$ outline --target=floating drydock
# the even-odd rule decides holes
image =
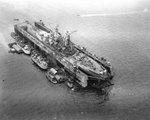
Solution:
[[[112,67],[108,61],[102,57],[103,58],[99,58],[94,55],[93,55],[84,48],[77,45],[71,42],[70,37],[70,33],[66,31],[66,35],[64,37],[59,31],[57,27],[55,30],[53,30],[47,27],[40,21],[41,22],[36,22],[32,25],[29,21],[25,21],[25,22],[15,25],[14,26],[15,33],[25,39],[31,45],[45,56],[50,62],[52,58],[53,59],[54,59],[59,67],[64,69],[66,71],[67,75],[72,76],[68,78],[72,78],[71,81],[73,81],[77,83],[83,87],[88,87],[86,86],[91,85],[94,87],[100,88],[106,86],[106,82],[108,86],[108,83],[112,80],[114,75],[113,74]],[[51,68],[50,64],[49,66],[49,70]]]

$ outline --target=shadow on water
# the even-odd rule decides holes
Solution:
[[[78,86],[74,86],[76,87],[72,89],[74,95],[75,94],[81,96],[92,96],[96,98],[97,100],[98,98],[98,102],[95,103],[97,104],[101,104],[106,102],[107,100],[108,102],[110,97],[111,91],[113,88],[114,84],[114,80],[112,80],[110,85],[107,86],[102,88],[94,88],[91,86],[89,86],[85,88],[83,88],[77,85]]]

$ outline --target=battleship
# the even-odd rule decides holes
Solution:
[[[90,86],[93,88],[97,88],[100,89],[105,88],[112,85],[112,80],[114,76],[114,72],[112,67],[109,61],[108,61],[103,57],[100,58],[95,55],[94,55],[88,51],[85,47],[82,47],[73,43],[70,37],[73,32],[71,34],[67,31],[65,35],[61,34],[58,28],[53,29],[48,27],[40,20],[41,21],[32,23],[28,21],[22,22],[14,25],[14,29],[13,36],[17,36],[21,39],[23,39],[24,43],[25,43],[31,47],[31,60],[41,68],[46,71],[46,76],[49,81],[55,84],[58,83],[66,82],[68,86],[72,88],[77,85],[83,88]]]

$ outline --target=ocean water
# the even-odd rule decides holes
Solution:
[[[69,10],[61,8],[55,8],[52,6],[46,8],[36,5],[31,5],[23,9],[19,9],[10,4],[1,2],[0,7],[0,48],[0,105],[1,119],[8,120],[51,120],[55,119],[62,120],[133,120],[146,120],[150,119],[150,75],[150,35],[150,12],[122,16],[90,17],[84,18],[78,17],[77,14],[84,12],[82,11]],[[100,57],[103,56],[111,62],[114,67],[116,75],[114,79],[115,84],[112,89],[108,101],[101,104],[102,96],[101,96],[94,92],[76,92],[72,91],[63,84],[55,85],[49,83],[45,76],[45,73],[40,70],[36,67],[28,56],[8,53],[8,49],[7,44],[13,41],[9,33],[13,31],[13,26],[16,22],[12,20],[19,17],[22,21],[27,19],[32,21],[42,19],[48,26],[55,27],[58,23],[61,32],[65,33],[65,29],[71,31],[76,30],[78,31],[71,36],[73,42],[82,46],[86,46],[88,50]]]

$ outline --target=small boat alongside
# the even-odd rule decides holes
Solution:
[[[52,82],[54,84],[61,83],[65,81],[66,77],[65,73],[62,69],[58,68],[51,68],[47,71],[46,76],[50,82]]]
[[[21,48],[18,44],[14,44],[11,49],[11,51],[13,51],[19,54],[21,54],[23,52]],[[15,49],[15,50],[14,51],[14,49]]]
[[[15,39],[16,43],[20,46],[22,50],[26,55],[30,55],[31,53],[31,47],[23,41],[23,39],[18,36],[14,33],[12,31],[11,36],[11,37]]]
[[[36,51],[33,51],[31,55],[31,60],[41,68],[41,69],[46,70],[48,69],[48,61],[47,63],[46,58],[44,58],[41,54]]]
[[[10,48],[9,53],[15,53],[17,51],[13,48]]]
[[[22,47],[23,52],[28,55],[32,54],[31,53],[31,47],[30,49],[29,45],[24,45],[26,46]]]
[[[18,53],[19,54],[23,52],[20,46],[15,42],[11,43],[8,44],[8,45],[10,49],[9,52],[14,53]]]

